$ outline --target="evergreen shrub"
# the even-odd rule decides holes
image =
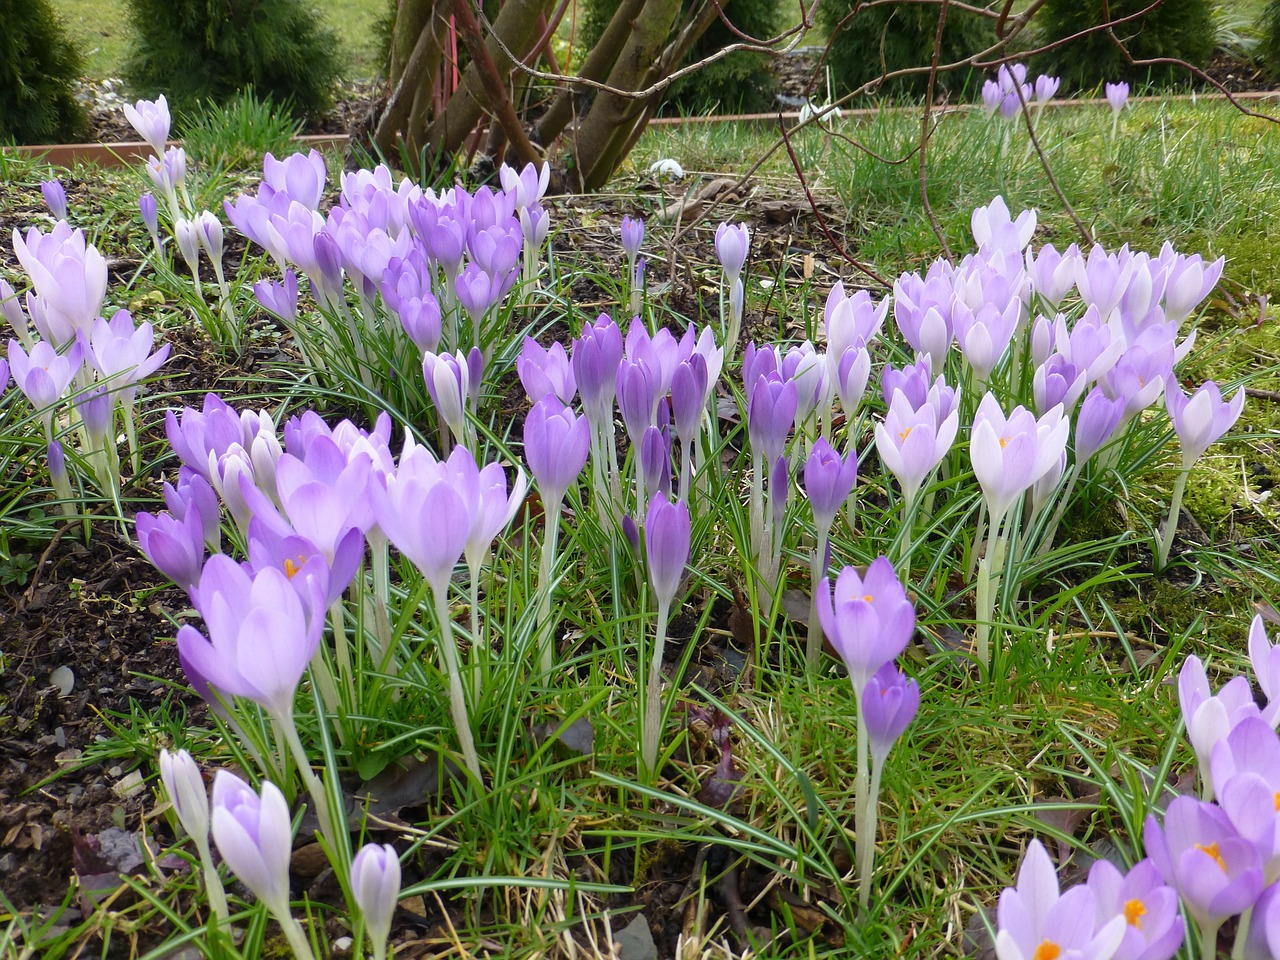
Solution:
[[[338,37],[303,0],[127,0],[134,35],[124,74],[136,95],[151,97],[164,93],[176,114],[192,113],[202,101],[225,104],[248,88],[302,118],[320,115],[332,104],[334,87],[341,72]]]
[[[1280,0],[1271,0],[1265,8],[1260,27],[1260,37],[1254,51],[1257,62],[1272,79],[1280,78]]]
[[[1202,67],[1214,56],[1216,31],[1211,0],[1166,0],[1158,7],[1142,17],[1112,28],[1133,59],[1174,58]],[[1172,65],[1132,67],[1106,31],[1095,31],[1043,54],[1032,65],[1038,70],[1060,76],[1065,87],[1076,90],[1097,88],[1101,83],[1122,80],[1163,84],[1189,80],[1186,71]],[[1047,0],[1033,21],[1041,44],[1064,39],[1105,22],[1102,0]],[[1107,7],[1112,21],[1135,14],[1151,5],[1149,0],[1109,0]]]
[[[83,131],[87,115],[73,94],[73,85],[81,76],[83,59],[67,37],[62,25],[48,0],[0,0],[0,141],[31,144],[75,140]]]
[[[851,91],[891,71],[931,66],[941,5],[909,2],[861,9],[845,22],[856,0],[829,0],[820,6],[820,18],[832,35],[829,62],[837,92]],[[949,7],[941,39],[940,65],[965,60],[996,42],[991,19],[969,12]],[[887,81],[874,91],[881,96],[921,96],[927,91],[928,71]],[[938,72],[935,89],[957,94],[980,87],[980,79],[972,68]]]

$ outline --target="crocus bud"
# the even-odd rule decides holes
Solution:
[[[891,661],[882,666],[863,689],[860,701],[863,721],[866,726],[872,755],[876,764],[883,764],[894,744],[914,718],[919,708],[919,687],[915,680],[907,678]]]
[[[147,230],[156,244],[160,244],[159,230],[158,207],[154,196],[147,191],[139,197],[139,207],[142,218]]]
[[[576,416],[570,408],[562,404],[551,394],[534,404],[526,418],[523,429],[525,459],[537,481],[544,504],[558,504],[584,467],[590,447],[590,433],[589,424],[585,417]]]
[[[1112,110],[1117,114],[1123,109],[1129,95],[1129,84],[1125,82],[1107,83],[1105,86],[1105,96]]]
[[[64,188],[58,179],[41,182],[41,188],[44,199],[54,218],[58,220],[65,220],[67,216],[67,202]]]
[[[1037,77],[1034,84],[1034,96],[1036,101],[1042,103],[1051,100],[1056,94],[1060,85],[1060,78],[1042,74]]]
[[[620,229],[622,246],[628,263],[633,263],[638,255],[644,236],[644,220],[639,218],[623,217]]]
[[[194,221],[197,228],[197,238],[200,244],[205,250],[213,263],[220,264],[222,259],[223,241],[223,228],[221,223],[215,215],[208,211],[202,211]]]
[[[741,273],[748,255],[750,243],[750,231],[745,224],[721,223],[717,230],[715,241],[716,254],[732,286]]]
[[[185,218],[180,218],[175,221],[174,226],[175,237],[181,254],[189,269],[194,273],[198,272],[199,250],[200,245],[199,232],[195,223]]]
[[[165,96],[161,95],[156,101],[139,100],[134,104],[124,104],[123,110],[128,120],[138,133],[153,149],[158,154],[164,153],[171,123],[170,114]]]
[[[223,859],[244,885],[278,917],[287,915],[289,902],[288,870],[292,847],[292,823],[287,803],[279,789],[269,781],[264,782],[260,796],[239,778],[222,769],[215,778],[213,791],[212,834]]]
[[[649,426],[644,433],[640,447],[641,471],[644,479],[645,489],[652,491],[660,491],[670,494],[670,458],[667,440],[662,430],[655,426]]]
[[[805,492],[809,499],[816,526],[820,532],[828,530],[853,490],[857,474],[857,455],[852,451],[846,461],[824,438],[819,438],[814,444],[804,468],[804,478]]]
[[[171,804],[184,830],[193,838],[206,838],[210,828],[209,801],[203,779],[198,766],[186,749],[171,753],[166,749],[162,749],[159,757],[160,775]]]
[[[364,917],[366,929],[376,958],[385,956],[387,940],[401,887],[401,867],[394,847],[388,844],[367,844],[359,850],[352,861],[351,872],[352,894]]]
[[[644,534],[650,580],[660,605],[670,606],[679,587],[690,553],[691,521],[687,505],[683,500],[671,501],[659,491],[652,497],[645,521]]]
[[[292,324],[297,318],[298,288],[296,275],[292,269],[286,269],[282,283],[264,280],[254,284],[254,294],[262,306],[282,319],[288,324]]]

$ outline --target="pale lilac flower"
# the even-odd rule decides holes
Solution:
[[[202,211],[194,221],[198,240],[213,264],[220,265],[222,260],[223,242],[223,228],[221,223],[215,215],[208,211]]]
[[[1112,918],[1122,917],[1125,922],[1123,938],[1112,960],[1171,960],[1183,942],[1185,925],[1179,913],[1177,893],[1164,883],[1151,860],[1145,859],[1135,865],[1127,874],[1123,874],[1108,860],[1097,860],[1089,871],[1087,886],[1095,895],[1097,920],[1100,925],[1110,922]]]
[[[620,230],[621,242],[628,264],[634,265],[643,241],[644,233],[644,220],[640,218],[633,218],[624,216],[621,222]]]
[[[985,80],[981,89],[981,94],[985,113],[990,116],[995,114],[1003,102],[1005,94],[996,81],[992,80]]]
[[[1038,840],[1032,840],[1028,846],[1018,873],[1016,886],[1005,888],[999,898],[995,947],[998,960],[1048,960],[1052,958],[1083,960],[1111,960],[1124,937],[1125,918],[1114,916],[1100,924],[1095,893],[1086,885],[1078,885],[1061,894],[1056,872],[1047,852]]]
[[[119,391],[126,407],[134,400],[140,382],[153,374],[168,358],[171,347],[166,343],[153,353],[154,333],[152,325],[144,321],[135,328],[132,317],[127,310],[118,310],[109,322],[100,317],[95,320],[89,341],[91,348],[86,358],[98,371],[104,380],[109,380],[112,391]]]
[[[64,187],[58,179],[41,182],[42,195],[53,216],[57,220],[65,220],[67,216],[67,201]]]
[[[748,255],[750,244],[750,232],[746,224],[733,224],[726,222],[719,225],[715,239],[716,254],[728,278],[730,287],[735,285],[741,274]]]
[[[395,850],[390,844],[379,845],[371,843],[361,848],[352,860],[351,879],[352,895],[364,918],[366,929],[376,958],[384,957],[393,917],[401,889],[401,866]]]
[[[758,377],[752,387],[748,401],[748,439],[754,455],[762,456],[767,464],[771,464],[784,454],[788,436],[795,423],[798,401],[797,385],[794,380],[784,380],[779,373]]]
[[[890,561],[882,556],[873,561],[863,578],[854,567],[844,567],[833,584],[826,577],[816,588],[819,619],[826,637],[845,662],[855,691],[862,692],[881,667],[893,660],[906,648],[915,630],[915,611]]]
[[[1094,244],[1087,256],[1076,260],[1076,284],[1082,300],[1088,305],[1096,306],[1101,318],[1107,318],[1119,304],[1128,287],[1133,271],[1133,259],[1126,247],[1113,254],[1108,252],[1100,245]]]
[[[88,330],[101,311],[107,285],[106,261],[94,246],[86,244],[82,230],[74,230],[64,221],[60,221],[47,235],[32,227],[24,238],[16,228],[13,232],[13,247],[20,264],[31,280],[40,304],[40,312],[33,317],[41,335],[60,348],[74,338],[77,330]]]
[[[133,104],[123,104],[123,110],[129,122],[139,134],[153,149],[157,155],[164,153],[171,123],[170,113],[165,96],[161,95],[154,101],[140,100]]]
[[[1183,391],[1180,385],[1173,383],[1173,389],[1165,389],[1166,405],[1180,443],[1182,466],[1184,470],[1190,468],[1208,448],[1228,431],[1241,414],[1245,398],[1244,390],[1239,388],[1229,402],[1224,400],[1217,384],[1208,380],[1189,397]]]
[[[1060,85],[1060,78],[1042,74],[1036,77],[1034,84],[1034,96],[1036,101],[1042,103],[1051,100],[1056,94]]]
[[[1068,360],[1063,354],[1054,353],[1042,364],[1037,367],[1033,376],[1033,395],[1035,408],[1042,416],[1055,406],[1061,405],[1065,411],[1073,411],[1086,386],[1086,373]]]
[[[1006,417],[994,395],[986,393],[975,416],[971,442],[971,458],[975,473],[987,503],[990,528],[994,533],[1014,502],[1055,466],[1065,449],[1069,426],[1060,407],[1054,408],[1038,420],[1022,406],[1017,407]]]
[[[1186,908],[1210,940],[1224,920],[1251,907],[1263,890],[1263,875],[1259,853],[1252,843],[1239,835],[1222,809],[1189,796],[1179,796],[1168,805],[1162,830],[1154,815],[1147,816],[1144,833],[1145,848],[1164,881],[1177,890]]]
[[[1280,900],[1280,883],[1275,883],[1265,889],[1254,905],[1243,951],[1243,960],[1271,960],[1280,955],[1280,907],[1276,907]]]
[[[146,163],[146,170],[156,189],[170,197],[176,196],[175,191],[184,183],[186,174],[186,155],[183,147],[169,147],[162,157],[156,156],[149,157]]]
[[[200,249],[200,237],[196,222],[179,216],[174,223],[174,234],[181,255],[193,275],[198,275],[198,268]]]
[[[65,354],[59,355],[48,341],[35,341],[29,355],[17,339],[9,341],[8,358],[11,371],[16,385],[30,401],[37,411],[46,411],[51,418],[51,409],[62,397],[80,369],[84,353],[83,345],[78,340]]]
[[[958,429],[959,409],[953,409],[939,421],[939,409],[927,401],[913,410],[909,399],[901,390],[895,389],[885,420],[876,425],[875,433],[877,453],[885,467],[899,480],[906,503],[912,503],[925,480],[947,454],[953,443]]]
[[[584,412],[591,423],[600,425],[612,419],[618,369],[623,356],[623,337],[617,324],[606,314],[601,314],[595,323],[584,323],[582,336],[573,343],[571,361],[577,385],[582,398]]]
[[[139,198],[139,211],[145,226],[155,245],[159,247],[161,243],[159,232],[158,208],[154,196],[148,192],[144,192]]]
[[[1114,112],[1118,114],[1124,107],[1129,95],[1130,90],[1128,82],[1119,82],[1105,84],[1105,95],[1109,105]]]
[[[1248,649],[1251,665],[1258,685],[1269,702],[1263,716],[1274,724],[1274,719],[1280,708],[1280,644],[1272,644],[1267,637],[1263,617],[1258,613],[1251,622],[1248,639]]]
[[[1076,285],[1077,263],[1081,256],[1078,246],[1073,244],[1060,254],[1052,244],[1047,244],[1035,253],[1029,246],[1025,254],[1027,271],[1035,293],[1051,310],[1056,311],[1063,300]]]
[[[470,485],[474,502],[473,523],[463,552],[470,569],[478,570],[488,553],[493,540],[510,522],[524,502],[526,487],[526,476],[518,467],[509,495],[505,471],[500,463],[491,463],[473,473],[474,464],[460,457],[463,486]]]
[[[1221,276],[1225,265],[1225,258],[1221,257],[1206,266],[1199,253],[1188,256],[1177,253],[1167,240],[1160,251],[1159,260],[1166,268],[1167,274],[1163,297],[1164,314],[1168,320],[1179,323],[1188,317],[1212,290]]]
[[[1270,884],[1280,879],[1280,812],[1275,801],[1280,794],[1280,739],[1270,724],[1260,717],[1247,716],[1236,725],[1227,736],[1213,747],[1210,763],[1210,777],[1218,804],[1226,813],[1235,829],[1256,847],[1263,862],[1264,882]]]
[[[269,151],[264,158],[264,171],[263,182],[269,185],[278,193],[284,193],[293,201],[297,201],[312,211],[318,209],[323,194],[327,176],[326,165],[322,155],[313,149],[306,154],[298,152],[278,161]]]
[[[1037,212],[1033,209],[1023,210],[1014,220],[1002,196],[996,196],[987,206],[976,208],[971,216],[971,228],[978,247],[992,247],[996,249],[1021,252],[1031,241],[1037,223]]]
[[[519,172],[504,163],[499,169],[500,180],[504,190],[514,198],[517,209],[528,208],[540,202],[549,185],[550,165],[544,161],[539,167],[529,162]]]
[[[1260,716],[1249,682],[1245,677],[1235,677],[1221,688],[1216,695],[1211,692],[1203,664],[1197,656],[1188,656],[1179,672],[1178,696],[1187,736],[1196,754],[1202,778],[1210,784],[1211,760],[1215,746],[1229,736],[1232,730],[1248,718]]]
[[[424,353],[422,366],[424,378],[434,405],[451,432],[460,442],[466,434],[466,409],[471,387],[469,367],[466,358],[460,350],[452,354]]]
[[[211,825],[214,839],[224,861],[247,888],[277,917],[287,916],[289,912],[288,872],[292,849],[292,820],[283,793],[269,781],[264,781],[260,796],[235,775],[221,769],[215,776]]]
[[[1073,455],[1073,461],[1078,466],[1086,462],[1106,445],[1120,423],[1124,412],[1124,400],[1108,398],[1101,387],[1095,386],[1086,396],[1077,414]]]
[[[992,303],[983,304],[977,311],[971,311],[965,303],[957,302],[953,314],[955,337],[962,353],[980,383],[986,383],[1008,348],[1019,322],[1021,306],[1018,300],[1014,299],[1002,310]]]
[[[287,269],[280,283],[267,280],[258,281],[253,288],[255,296],[263,307],[289,324],[296,322],[298,301],[298,285],[296,275],[292,269]]]
[[[206,542],[200,515],[194,509],[181,518],[165,512],[155,515],[140,511],[135,518],[135,526],[139,547],[150,562],[164,575],[188,592],[192,591],[200,579],[205,557]]]
[[[828,358],[841,358],[848,349],[859,344],[869,344],[881,331],[890,306],[890,298],[885,297],[875,304],[866,290],[859,290],[851,296],[845,296],[842,284],[838,282],[831,291],[826,302],[824,317]]]
[[[532,338],[526,335],[519,358],[516,362],[517,372],[531,402],[535,402],[552,393],[564,404],[571,403],[577,392],[574,371],[564,347],[560,342],[553,343],[550,348],[545,348]]]
[[[174,753],[162,748],[159,757],[160,776],[171,804],[180,823],[190,837],[202,839],[207,838],[210,828],[209,800],[204,781],[198,766],[187,750],[181,749]]]
[[[251,577],[229,557],[219,554],[206,561],[198,584],[192,592],[192,602],[205,621],[208,639],[189,624],[180,629],[177,640],[180,651],[206,681],[223,693],[253,700],[279,719],[289,722],[296,688],[318,646],[325,625],[321,603],[312,603],[310,617],[291,579],[279,569],[263,569]]]

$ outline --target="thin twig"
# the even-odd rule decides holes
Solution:
[[[779,117],[779,127],[784,145],[805,195],[821,229],[829,241],[846,261],[888,290],[892,290],[892,284],[868,266],[850,255],[829,228],[819,209],[806,181],[802,167],[791,143],[785,126]]]
[[[1050,184],[1059,201],[1078,229],[1086,247],[1092,245],[1094,240],[1088,228],[1079,217],[1060,186],[1052,170],[1049,162],[1039,142],[1035,132],[1030,109],[1020,83],[1014,83],[1014,88],[1019,100],[1023,117],[1030,140]]]
[[[939,13],[926,92],[924,99],[919,150],[919,177],[922,205],[932,228],[938,239],[945,258],[950,261],[954,259],[944,234],[933,211],[928,194],[927,142],[930,131],[930,118],[941,50],[942,36],[948,9],[948,0],[943,0]]]

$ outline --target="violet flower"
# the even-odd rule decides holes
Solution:
[[[160,777],[172,807],[181,825],[196,845],[204,876],[206,892],[219,923],[226,922],[228,915],[226,895],[211,856],[209,844],[211,820],[209,799],[202,775],[195,761],[185,749],[172,753],[162,748],[159,757]]]
[[[1143,859],[1124,875],[1108,860],[1097,860],[1088,872],[1087,887],[1095,894],[1097,922],[1101,925],[1116,917],[1123,917],[1125,923],[1123,937],[1112,960],[1170,960],[1182,945],[1185,925],[1179,911],[1177,893],[1164,883],[1151,860]]]
[[[1056,872],[1047,852],[1038,840],[1031,840],[1018,872],[1016,887],[1005,887],[1000,896],[997,915],[996,957],[1000,960],[1044,960],[1069,957],[1110,960],[1119,948],[1125,932],[1125,918],[1117,914],[1101,924],[1095,894],[1087,885],[1078,885],[1061,894]]]
[[[285,797],[273,783],[264,781],[260,796],[238,777],[221,769],[215,778],[213,793],[212,833],[223,859],[231,870],[267,908],[280,925],[296,957],[312,960],[314,955],[298,921],[292,917],[289,904],[289,865],[292,852],[292,820]]]
[[[662,660],[671,605],[674,600],[690,556],[691,522],[687,503],[679,500],[672,502],[659,491],[652,496],[647,513],[644,528],[645,551],[649,577],[657,602],[657,620],[654,644],[646,678],[641,678],[641,689],[645,691],[642,713],[641,748],[642,770],[651,775],[655,773],[661,722],[660,693]]]
[[[1148,815],[1143,833],[1147,852],[1165,882],[1177,890],[1186,908],[1200,928],[1202,955],[1213,955],[1216,951],[1217,930],[1227,918],[1239,914],[1253,906],[1263,888],[1263,871],[1258,849],[1238,833],[1223,810],[1216,806],[1187,796],[1179,796],[1168,805],[1162,830],[1154,815]]]
[[[987,206],[975,208],[971,216],[971,230],[979,247],[989,247],[999,250],[1009,250],[1021,252],[1032,241],[1037,221],[1037,215],[1034,209],[1022,210],[1015,220],[1002,196],[997,195]]]
[[[48,341],[35,341],[29,355],[18,340],[10,340],[8,354],[9,367],[17,387],[29,400],[43,421],[47,440],[53,440],[53,409],[61,399],[81,368],[84,352],[83,344],[77,340],[65,354],[59,355]]]
[[[1117,113],[1125,107],[1130,91],[1129,84],[1125,82],[1105,83],[1105,97],[1112,110]]]
[[[60,349],[74,338],[77,330],[87,330],[101,313],[107,285],[106,261],[95,247],[86,243],[83,231],[73,229],[64,221],[60,221],[47,235],[32,227],[24,238],[16,228],[12,235],[14,252],[20,264],[31,280],[40,305],[33,318],[42,336]]]
[[[557,341],[549,348],[545,348],[532,338],[526,335],[520,355],[516,362],[517,372],[531,402],[535,402],[552,393],[564,404],[571,404],[577,392],[574,370],[563,345]]]
[[[628,265],[628,276],[634,269],[634,264],[643,242],[645,227],[643,219],[624,216],[621,222],[620,231],[621,242]]]
[[[1257,716],[1247,716],[1213,747],[1210,764],[1210,775],[1218,804],[1241,835],[1255,845],[1263,861],[1264,882],[1269,885],[1280,879],[1280,810],[1276,809],[1275,798],[1280,792],[1280,738],[1268,722]]]
[[[873,766],[873,780],[877,779],[875,770],[884,764],[893,745],[914,719],[919,707],[919,687],[915,680],[907,677],[890,661],[882,666],[867,684],[861,695],[862,722],[866,724]],[[877,796],[878,790],[873,785],[872,796]]]
[[[471,386],[469,368],[466,357],[460,350],[453,354],[424,352],[422,366],[423,374],[429,394],[442,421],[446,425],[458,444],[468,447],[470,437],[466,414]]]
[[[975,416],[971,444],[971,458],[975,473],[987,503],[991,535],[996,536],[1001,523],[1016,499],[1054,466],[1065,448],[1069,427],[1060,407],[1056,407],[1039,419],[1022,407],[1016,407],[1006,418],[994,394],[986,393]]]
[[[182,519],[163,512],[157,515],[139,511],[134,519],[139,547],[153,566],[179,586],[190,593],[200,581],[205,555],[205,544],[204,532],[199,513],[192,509]]]
[[[1260,716],[1248,679],[1236,676],[1221,688],[1216,695],[1212,693],[1202,662],[1195,656],[1188,656],[1179,672],[1178,696],[1187,736],[1196,754],[1200,769],[1204,800],[1213,799],[1213,782],[1210,778],[1211,758],[1216,745],[1227,738],[1231,731],[1247,718]]]
[[[902,489],[904,504],[903,513],[905,523],[921,486],[950,450],[958,430],[959,420],[958,407],[950,410],[947,416],[939,421],[939,409],[926,400],[915,410],[906,394],[895,387],[884,422],[876,424],[875,433],[877,452],[883,464],[898,481]]]
[[[296,152],[279,161],[269,152],[265,154],[263,165],[263,182],[271,186],[277,193],[282,192],[309,209],[317,210],[323,196],[327,175],[326,165],[323,156],[313,148],[306,154]]]
[[[151,193],[145,192],[139,196],[139,209],[142,220],[158,252],[162,247],[159,231],[159,223],[158,210],[155,198]]]
[[[844,567],[833,584],[828,579],[817,589],[819,619],[827,639],[845,662],[855,692],[862,691],[881,667],[894,659],[906,648],[915,630],[915,610],[888,558],[882,556],[873,561],[863,577],[854,567]]]
[[[371,843],[362,847],[352,860],[350,877],[353,897],[363,916],[375,960],[384,960],[387,953],[387,942],[401,887],[401,866],[395,850],[389,843],[380,845]]]
[[[281,282],[262,280],[255,284],[253,288],[255,296],[261,305],[290,326],[297,320],[298,295],[298,285],[296,275],[292,269],[286,269]]]
[[[558,504],[583,469],[589,449],[589,427],[585,418],[576,416],[571,409],[548,395],[534,405],[526,417],[524,425],[524,457],[536,480],[545,506]]]
[[[1060,78],[1042,74],[1036,77],[1034,84],[1034,97],[1039,104],[1052,100],[1060,87]]]
[[[1280,713],[1280,644],[1272,644],[1268,639],[1263,618],[1259,613],[1251,622],[1248,638],[1248,650],[1252,669],[1258,685],[1267,699],[1267,706],[1263,713],[1264,718],[1274,726],[1277,717]]]
[[[55,220],[65,220],[67,216],[67,203],[65,190],[59,179],[41,182],[42,195]]]

